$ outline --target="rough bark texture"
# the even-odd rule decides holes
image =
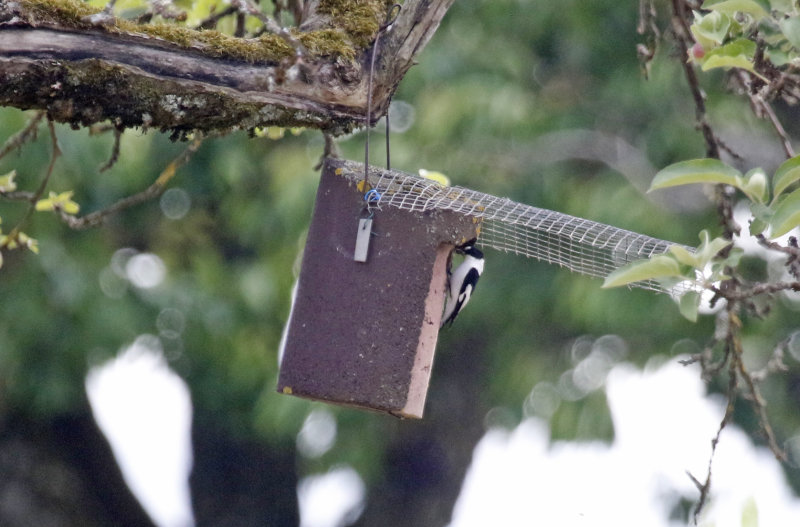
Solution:
[[[82,411],[42,421],[27,415],[4,415],[0,424],[0,524],[4,527],[26,527],[57,526],[72,527],[131,526],[146,527],[154,525],[127,487],[109,446],[92,417],[87,401]],[[193,507],[197,525],[213,527],[233,526],[242,527],[258,526],[291,527],[299,525],[296,487],[295,452],[292,444],[258,444],[245,442],[217,429],[213,417],[195,414],[192,432],[194,463],[191,479]]]
[[[57,1],[39,0],[0,3],[0,105],[28,109],[45,109],[53,120],[84,126],[111,119],[119,127],[145,126],[177,132],[249,129],[259,126],[298,126],[318,128],[334,133],[348,132],[365,121],[369,57],[378,27],[386,18],[387,3],[379,1],[372,17],[355,18],[330,0],[306,4],[309,11],[298,38],[308,48],[299,62],[280,38],[239,39],[207,31],[197,31],[165,25],[138,25],[122,20],[103,26],[87,22],[87,7],[72,0]],[[392,93],[436,28],[453,0],[410,0],[405,3],[392,29],[382,36],[373,91],[373,119],[379,118],[387,109]]]
[[[194,464],[190,482],[195,519],[198,526],[221,527],[295,527],[300,524],[297,496],[297,476],[294,443],[267,445],[232,437],[229,432],[220,430],[213,415],[204,415],[195,411],[192,433]]]
[[[11,527],[28,527],[48,525],[79,526],[128,525],[152,526],[152,522],[125,485],[108,444],[97,427],[89,411],[88,402],[83,412],[58,417],[45,422],[23,415],[5,416],[0,428],[0,525]]]

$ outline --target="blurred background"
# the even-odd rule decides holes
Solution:
[[[600,282],[534,261],[490,251],[478,292],[452,329],[441,333],[424,420],[412,421],[304,401],[276,393],[277,351],[316,190],[323,140],[320,132],[308,131],[274,140],[237,133],[206,141],[161,197],[113,217],[101,228],[74,233],[50,214],[35,213],[25,231],[39,240],[40,254],[7,251],[0,274],[0,525],[300,525],[467,525],[491,489],[519,500],[486,503],[481,509],[510,525],[544,521],[545,503],[564,503],[563,517],[598,524],[582,507],[578,488],[600,495],[619,464],[596,465],[583,448],[618,449],[622,425],[612,413],[609,371],[619,383],[674,366],[681,355],[699,352],[715,331],[713,316],[687,323],[669,297],[639,290],[600,290]],[[669,40],[661,45],[646,80],[636,56],[638,5],[608,0],[516,1],[459,0],[401,85],[392,107],[392,166],[415,174],[419,168],[442,171],[459,185],[693,246],[703,227],[719,233],[713,208],[699,187],[683,193],[643,193],[656,171],[672,162],[704,156],[702,136],[694,129],[694,107]],[[50,189],[73,191],[85,214],[147,187],[185,146],[155,131],[123,134],[119,161],[110,172],[97,172],[110,155],[114,137],[55,127],[64,156],[58,160]],[[711,442],[722,414],[718,399],[706,395],[697,371],[686,369],[659,386],[657,400],[643,396],[656,380],[613,392],[637,408],[627,426],[645,428],[666,422],[666,408],[679,409],[673,425],[640,452],[642,459],[674,459],[679,475],[694,462],[702,481]],[[784,158],[768,125],[752,116],[746,101],[726,92],[721,72],[701,77],[709,98],[709,119],[726,142],[743,155],[745,167],[762,166],[770,173]],[[789,340],[788,371],[765,381],[762,388],[778,439],[800,446],[800,336]],[[776,345],[798,331],[798,301],[779,297],[769,318],[744,320],[745,358],[755,367],[766,363]],[[44,126],[37,141],[0,160],[0,174],[16,168],[20,188],[35,189],[45,171],[51,144]],[[136,491],[139,498],[168,480],[178,487],[161,514],[152,502],[145,510],[126,485],[106,438],[133,468],[155,464],[156,476]],[[664,524],[686,524],[696,493],[687,476],[681,493],[659,485]],[[734,418],[750,448],[763,443],[751,408],[742,400]],[[22,128],[31,114],[0,108],[0,141]],[[793,462],[774,470],[789,497],[800,490],[800,469]],[[343,158],[363,160],[364,133],[339,139]],[[577,449],[545,471],[541,461],[522,466],[535,443],[542,456]],[[695,436],[700,460],[682,462],[669,447]],[[0,201],[0,215],[7,230],[24,213],[24,204]],[[472,458],[481,452],[489,466],[509,468],[496,474],[481,472],[478,456],[453,516]],[[777,107],[791,135],[797,134],[797,109]],[[766,513],[768,505],[741,499],[734,510]],[[700,422],[688,417],[704,400],[715,408]],[[752,256],[753,276],[765,275],[768,263]],[[636,500],[619,489],[617,512]],[[147,447],[137,454],[123,454],[125,442]],[[661,28],[667,25],[665,2],[658,2]],[[707,391],[723,391],[727,381],[720,377]],[[544,474],[551,479],[535,485],[525,478]],[[381,148],[373,148],[373,164],[383,164]],[[188,489],[180,483],[191,466]]]

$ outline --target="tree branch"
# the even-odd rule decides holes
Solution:
[[[55,120],[85,126],[111,119],[118,119],[123,127],[147,125],[167,130],[213,130],[274,125],[327,128],[339,132],[347,131],[364,112],[359,103],[366,92],[360,81],[361,74],[356,67],[320,64],[316,71],[317,83],[310,84],[300,79],[287,79],[279,86],[276,80],[283,76],[280,64],[249,64],[205,56],[145,37],[110,35],[97,32],[69,33],[48,29],[0,30],[0,105],[44,109]]]
[[[752,88],[752,79],[756,77],[743,70],[736,70],[734,80],[738,81],[742,87],[742,91],[748,96],[752,110],[757,117],[769,120],[780,140],[785,153],[788,159],[795,156],[791,140],[771,105],[760,92]],[[763,44],[763,40],[759,40],[759,44]],[[763,49],[761,54],[763,62]]]
[[[706,143],[706,157],[719,159],[720,155],[719,142],[707,120],[705,102],[705,95],[700,87],[693,65],[685,60],[689,52],[689,44],[693,41],[688,28],[686,8],[683,0],[672,0],[673,15],[672,24],[679,50],[679,54],[683,58],[681,62],[696,108],[696,122],[702,133]]]
[[[165,191],[168,183],[175,175],[178,168],[188,162],[192,155],[199,149],[205,138],[201,136],[192,140],[184,151],[171,161],[154,182],[144,190],[121,199],[106,208],[91,213],[80,217],[67,213],[62,210],[58,211],[61,219],[71,228],[75,230],[80,230],[97,226],[103,223],[108,217],[131,207],[150,200],[159,196]]]
[[[6,237],[4,244],[5,247],[12,241],[16,241],[20,235],[22,227],[26,224],[35,209],[37,201],[41,198],[45,191],[52,175],[56,160],[62,155],[55,132],[52,121],[48,120],[47,123],[51,141],[51,158],[43,178],[35,192],[22,194],[30,204],[21,219],[20,218]],[[35,118],[31,122],[38,122]]]
[[[333,8],[331,1],[308,2],[304,25],[297,34],[269,35],[248,39],[236,38],[213,31],[198,31],[175,25],[141,25],[115,18],[111,25],[93,25],[86,22],[89,7],[75,0],[60,0],[78,13],[68,15],[39,0],[0,3],[0,105],[45,110],[51,119],[82,127],[112,119],[123,127],[147,126],[173,131],[179,137],[192,129],[206,132],[269,126],[313,127],[338,135],[363,124],[367,97],[366,69],[371,45],[388,8],[386,1],[374,0],[366,7],[359,1],[345,15]],[[415,58],[431,37],[453,0],[408,0],[380,50],[373,94],[375,120],[386,112],[391,96]],[[302,73],[292,70],[297,49],[287,44],[287,35],[304,48]]]
[[[35,138],[39,123],[44,116],[44,112],[37,112],[29,121],[25,127],[6,141],[0,149],[0,158],[4,157],[8,153],[16,148],[20,148],[28,141]]]

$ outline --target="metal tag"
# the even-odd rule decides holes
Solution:
[[[366,262],[372,230],[372,218],[364,218],[359,220],[356,244],[354,254],[354,260],[358,262]]]

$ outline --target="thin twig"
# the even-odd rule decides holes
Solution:
[[[282,12],[286,7],[285,3],[281,0],[272,0],[273,8],[273,17],[280,25],[281,21]]]
[[[800,292],[800,281],[790,282],[759,283],[747,289],[742,289],[738,288],[726,291],[713,286],[709,289],[729,301],[746,300],[764,294],[770,294],[783,291],[791,291]]]
[[[715,185],[714,196],[717,208],[717,213],[720,219],[720,223],[723,228],[722,236],[726,239],[731,240],[740,233],[741,228],[735,220],[733,215],[735,190],[731,186],[722,184]]]
[[[294,51],[295,55],[298,59],[302,57],[306,54],[306,50],[302,43],[293,36],[289,30],[283,27],[271,17],[264,13],[255,3],[250,0],[231,0],[231,6],[235,6],[240,13],[258,18],[264,25],[267,30],[281,37]]]
[[[680,53],[682,66],[695,104],[697,125],[701,130],[706,143],[706,155],[710,158],[720,158],[719,144],[711,127],[706,118],[705,96],[700,86],[692,64],[686,60],[690,49],[687,43],[691,41],[690,32],[686,20],[687,16],[684,0],[672,0],[673,12],[673,26]]]
[[[214,29],[217,25],[220,20],[225,17],[237,12],[237,8],[233,6],[229,6],[224,9],[218,12],[212,13],[198,24],[195,29]]]
[[[784,246],[781,245],[776,242],[768,240],[763,234],[758,234],[756,237],[759,244],[769,249],[785,253],[786,254],[795,258],[800,258],[800,249],[797,245],[797,240],[795,239],[794,245]]]
[[[697,504],[695,506],[693,514],[693,520],[696,526],[698,520],[698,516],[702,511],[709,497],[711,488],[713,462],[717,448],[722,432],[729,422],[732,417],[735,406],[736,389],[737,385],[735,371],[731,368],[728,387],[727,402],[725,413],[719,425],[717,432],[711,442],[711,452],[709,456],[705,480],[701,483],[697,478],[687,471],[687,474],[696,486],[700,494]]]
[[[795,153],[789,137],[770,104],[762,100],[761,105],[773,127],[781,140],[784,151],[788,158],[794,157]]]
[[[747,392],[752,406],[758,417],[759,426],[767,441],[769,447],[773,454],[779,461],[786,462],[788,459],[786,452],[779,446],[773,430],[766,412],[766,403],[761,394],[758,386],[744,365],[741,356],[741,350],[740,348],[735,361],[738,372],[744,380],[747,387]],[[740,342],[736,343],[741,346]]]
[[[3,157],[15,148],[19,148],[30,140],[35,139],[39,123],[45,115],[45,111],[37,111],[30,119],[24,128],[12,136],[7,139],[2,148],[0,148],[0,158]]]
[[[326,132],[323,132],[324,144],[324,150],[318,162],[314,167],[314,170],[320,170],[326,158],[332,158],[336,159],[339,158],[340,154],[336,140],[334,136]]]
[[[763,381],[771,374],[778,372],[788,371],[788,368],[783,360],[785,355],[785,347],[788,345],[789,337],[775,347],[770,358],[761,370],[750,372],[750,376],[753,381],[757,383]]]
[[[166,186],[176,173],[177,169],[186,163],[202,144],[205,138],[200,136],[190,142],[186,149],[167,165],[156,180],[144,190],[136,194],[123,198],[104,209],[79,217],[59,211],[61,219],[72,229],[80,230],[97,226],[104,222],[106,218],[121,211],[159,196],[164,192]]]
[[[115,17],[113,14],[113,9],[117,0],[109,0],[102,11],[82,17],[82,21],[98,26],[110,26],[115,24]]]
[[[759,244],[769,249],[781,252],[787,255],[787,259],[784,265],[792,276],[800,282],[800,247],[797,238],[793,236],[788,238],[788,244],[784,246],[772,241],[767,240],[761,233],[756,236]]]
[[[725,313],[729,322],[727,326],[728,330],[725,341],[725,355],[728,366],[729,379],[727,393],[727,402],[725,412],[720,422],[717,432],[711,442],[711,452],[709,457],[705,481],[701,484],[694,476],[688,474],[699,490],[700,496],[693,512],[693,519],[695,524],[709,497],[711,485],[713,461],[722,432],[730,421],[734,413],[738,381],[735,358],[740,324],[736,311],[738,307],[733,301],[727,305]]]
[[[246,33],[246,14],[240,11],[236,13],[236,19],[234,33],[234,37],[239,38],[243,38]]]
[[[750,101],[751,107],[756,116],[769,121],[781,141],[784,151],[789,158],[795,155],[791,141],[785,129],[776,114],[771,104],[759,93],[753,87],[753,76],[743,70],[737,70],[736,77],[741,84]],[[758,41],[763,44],[763,40]],[[762,56],[762,62],[765,60]]]
[[[17,238],[22,228],[29,219],[35,209],[36,204],[44,193],[52,175],[56,160],[62,153],[59,146],[52,121],[48,118],[47,122],[51,140],[52,151],[50,161],[44,177],[36,191],[28,196],[29,205],[24,215],[14,226],[7,236],[7,240],[13,240]]]
[[[185,21],[187,17],[186,11],[176,8],[171,0],[150,0],[150,8],[154,14],[158,15],[165,19],[170,19],[178,21]]]
[[[742,155],[737,152],[733,150],[733,148],[717,135],[715,133],[714,138],[721,151],[724,151],[734,159],[738,161],[744,161]]]
[[[90,136],[100,135],[118,128],[117,125],[110,122],[105,122],[103,123],[97,123],[89,126],[88,131]]]
[[[787,459],[786,454],[779,446],[766,412],[766,402],[762,396],[757,383],[773,372],[785,369],[783,362],[783,344],[774,350],[772,357],[763,369],[752,373],[744,365],[739,311],[755,305],[753,299],[759,295],[776,293],[782,291],[800,291],[800,250],[796,239],[789,242],[789,247],[784,247],[759,236],[759,244],[787,255],[786,265],[796,282],[759,283],[745,286],[732,268],[724,271],[732,277],[718,286],[709,288],[714,294],[714,301],[724,298],[727,302],[725,310],[717,315],[718,325],[712,343],[699,354],[692,355],[684,364],[700,363],[704,380],[708,381],[726,366],[728,373],[727,406],[717,432],[712,440],[712,449],[704,482],[688,474],[701,493],[693,513],[695,525],[710,496],[713,461],[722,432],[732,419],[739,390],[750,401],[757,416],[759,427],[774,455],[783,462]],[[749,98],[752,109],[757,116],[769,121],[780,139],[787,157],[794,157],[794,150],[788,135],[769,101],[779,94],[786,100],[800,97],[797,80],[788,74],[777,70],[765,54],[766,44],[758,35],[751,35],[758,40],[753,66],[762,78],[740,70],[731,75]],[[694,43],[689,27],[689,13],[694,7],[685,0],[672,0],[672,27],[679,50],[684,74],[694,101],[696,122],[704,137],[707,157],[718,158],[723,151],[738,159],[742,159],[716,135],[708,121],[704,94],[701,88],[692,62],[685,59]],[[733,217],[733,188],[718,184],[715,189],[715,202],[725,238],[730,239],[741,229]],[[716,362],[712,361],[714,348],[724,342],[722,358]],[[643,12],[646,0],[640,0],[640,28],[644,23]],[[743,381],[741,389],[739,379]]]
[[[649,74],[650,66],[658,48],[658,44],[661,34],[656,22],[657,13],[654,5],[653,0],[639,0],[639,20],[637,26],[637,33],[645,37],[646,43],[637,45],[637,54],[644,73],[645,79],[649,78]]]
[[[295,21],[295,25],[299,26],[303,23],[304,11],[304,5],[302,0],[288,0],[288,8],[292,13]]]
[[[116,163],[119,157],[120,151],[120,143],[122,134],[122,130],[118,128],[114,128],[114,141],[111,154],[108,160],[104,164],[99,167],[99,172],[104,172],[112,168]]]
[[[739,378],[743,379],[745,386],[745,394],[757,415],[760,430],[764,434],[768,446],[778,460],[784,461],[788,459],[786,453],[779,445],[766,412],[766,402],[761,394],[757,383],[765,378],[768,373],[785,369],[782,359],[784,354],[780,345],[774,352],[772,357],[762,371],[750,373],[744,364],[740,333],[741,323],[738,313],[740,306],[739,300],[751,298],[756,295],[777,290],[783,290],[792,285],[800,287],[800,283],[792,284],[759,284],[743,292],[738,281],[733,281],[730,287],[718,288],[717,293],[728,299],[727,309],[718,316],[726,316],[724,356],[721,361],[713,365],[709,363],[708,356],[713,345],[706,348],[703,353],[690,358],[684,363],[700,362],[705,380],[719,372],[722,365],[727,364],[729,377],[726,409],[718,430],[712,441],[712,449],[709,459],[705,481],[701,483],[691,473],[689,476],[698,488],[700,495],[693,514],[695,524],[709,497],[711,484],[713,460],[722,431],[731,420],[735,407],[736,397],[739,387]]]
[[[26,191],[13,191],[11,192],[0,192],[0,197],[10,201],[25,201],[30,202],[34,197],[34,192]]]

